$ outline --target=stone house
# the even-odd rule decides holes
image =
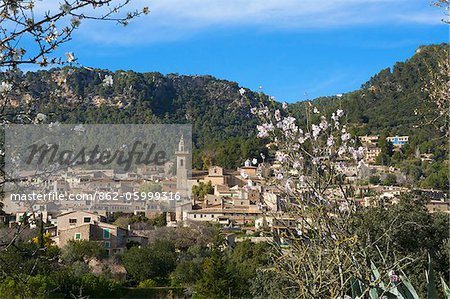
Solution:
[[[102,245],[109,255],[123,252],[126,248],[128,242],[135,241],[135,239],[128,230],[122,228],[115,225],[104,222],[105,218],[102,216],[97,214],[84,211],[71,211],[60,215],[57,219],[57,232],[54,240],[59,247],[63,247],[71,240],[86,240],[98,242]]]

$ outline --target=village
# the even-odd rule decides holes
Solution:
[[[269,184],[276,162],[272,163],[246,160],[243,166],[235,170],[227,170],[217,166],[212,166],[206,171],[190,170],[186,161],[190,154],[181,137],[176,154],[176,175],[171,174],[173,161],[160,166],[140,167],[134,172],[118,172],[111,169],[103,170],[91,170],[71,168],[61,174],[46,177],[44,184],[49,191],[62,197],[75,194],[81,194],[85,196],[67,197],[73,200],[43,201],[35,201],[28,205],[23,201],[7,197],[4,204],[4,213],[0,219],[10,227],[18,226],[24,221],[28,221],[31,227],[36,227],[39,221],[43,222],[45,232],[49,234],[56,245],[62,247],[72,240],[87,240],[101,242],[108,254],[120,253],[126,250],[128,244],[146,244],[145,230],[135,228],[131,225],[121,227],[112,223],[115,214],[134,216],[143,216],[149,219],[164,216],[167,227],[188,226],[194,223],[209,223],[219,225],[235,242],[246,238],[255,242],[270,240],[289,244],[289,234],[298,231],[297,221],[284,211],[283,203],[287,200],[276,186]],[[378,136],[359,136],[364,148],[364,159],[359,164],[340,162],[336,166],[345,176],[344,186],[352,195],[351,199],[355,204],[368,207],[382,203],[395,204],[405,192],[413,192],[428,199],[427,209],[431,212],[450,212],[446,193],[439,190],[410,188],[404,184],[405,176],[397,170],[390,167],[375,165],[375,160],[381,150],[377,147]],[[408,136],[395,136],[388,139],[398,149],[408,141]],[[337,186],[328,190],[329,199],[342,199],[341,190]],[[382,179],[372,183],[370,178],[376,176]],[[193,191],[197,188],[206,190],[206,194]],[[308,196],[309,189],[305,187],[303,193]],[[422,154],[421,159],[430,159],[430,157]]]

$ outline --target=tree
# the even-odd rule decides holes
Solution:
[[[261,120],[257,128],[259,137],[268,139],[276,151],[275,158],[279,164],[268,184],[273,184],[281,194],[284,217],[288,216],[295,224],[295,228],[287,224],[281,234],[274,234],[281,240],[274,244],[272,269],[284,283],[283,289],[288,290],[290,297],[303,298],[315,298],[344,297],[348,295],[353,281],[360,281],[364,287],[363,292],[367,295],[374,279],[371,273],[370,257],[374,254],[381,254],[376,250],[379,239],[370,238],[367,242],[362,242],[352,224],[359,208],[349,196],[350,192],[343,183],[346,174],[335,166],[343,160],[357,164],[363,157],[363,147],[355,147],[355,142],[344,123],[344,111],[339,109],[331,113],[331,117],[323,113],[311,103],[305,103],[306,122],[292,117],[286,104],[282,109],[262,105],[252,108],[252,112]],[[380,269],[402,268],[403,258],[394,259],[382,259]],[[382,137],[380,142],[385,142],[384,152],[387,156],[391,154],[391,145]],[[281,216],[268,211],[266,215],[276,218]],[[386,72],[385,76],[390,77],[390,73]]]
[[[162,191],[162,187],[160,184],[153,182],[149,182],[141,185],[139,189],[141,191],[139,192],[151,193],[160,192]]]
[[[355,227],[358,237],[364,244],[370,245],[372,241],[378,239],[377,246],[379,251],[383,253],[383,259],[407,258],[409,262],[404,263],[403,270],[408,275],[414,286],[420,286],[421,299],[426,291],[424,271],[427,267],[429,253],[434,262],[435,269],[445,277],[449,276],[449,262],[448,239],[450,235],[448,228],[448,216],[442,213],[429,213],[426,207],[426,201],[411,194],[406,194],[401,198],[399,203],[388,207],[370,207],[359,210],[352,222]],[[369,256],[375,264],[382,263],[380,255],[373,251]]]
[[[210,256],[211,253],[209,249],[206,244],[201,244],[197,242],[196,244],[193,244],[187,247],[185,245],[182,247],[178,256],[178,263],[177,267],[174,271],[170,276],[172,285],[175,286],[193,287],[203,275],[202,268],[203,263],[205,258]]]
[[[174,244],[176,249],[184,252],[192,250],[192,246],[197,245],[202,247],[206,246],[212,242],[214,238],[214,231],[210,224],[204,223],[193,223],[188,227],[157,227],[152,230],[148,230],[145,235],[148,239],[148,243],[153,243],[159,240],[165,240],[169,241]]]
[[[370,176],[369,181],[370,184],[372,184],[376,185],[380,183],[380,177],[378,176]]]
[[[202,277],[196,282],[195,291],[199,296],[207,298],[225,298],[233,295],[232,292],[233,283],[232,279],[232,275],[227,268],[227,260],[224,252],[225,240],[221,232],[216,228],[213,241],[211,245],[211,253],[209,257],[205,258],[202,264]]]
[[[36,65],[42,67],[47,67],[53,65],[75,65],[77,60],[73,52],[67,52],[64,59],[54,55],[57,48],[70,41],[74,32],[84,20],[110,21],[119,23],[126,26],[131,19],[149,12],[148,8],[127,12],[122,11],[129,4],[130,0],[78,0],[66,1],[59,6],[54,5],[43,13],[43,3],[39,2],[22,0],[11,0],[0,3],[0,69],[3,73],[0,91],[2,98],[0,104],[2,111],[0,117],[1,121],[26,123],[45,120],[45,115],[41,115],[38,119],[36,113],[32,107],[35,103],[29,103],[21,102],[19,107],[12,112],[10,108],[11,101],[30,92],[27,87],[21,84],[19,79],[21,73],[18,67],[25,65]],[[65,87],[65,77],[54,78],[59,82],[58,87]],[[60,74],[65,76],[64,71]]]
[[[233,283],[233,295],[239,297],[251,297],[252,295],[249,288],[253,280],[257,275],[257,271],[259,268],[263,268],[269,264],[270,257],[268,253],[271,249],[269,244],[265,243],[253,243],[248,240],[237,243],[235,249],[234,247],[229,257],[227,263],[227,270],[232,275]]]
[[[62,249],[61,259],[67,264],[73,263],[77,261],[82,262],[88,262],[88,260],[94,258],[98,259],[102,258],[106,256],[104,249],[99,243],[93,241],[83,240],[78,241],[70,240]]]
[[[380,152],[376,159],[376,163],[382,165],[389,165],[393,154],[393,143],[386,139],[388,137],[385,135],[381,135],[378,142],[378,147],[379,147],[381,151]]]
[[[140,282],[147,279],[151,279],[157,282],[162,283],[166,281],[170,273],[175,269],[176,263],[175,247],[171,242],[164,240],[159,240],[152,244],[144,247],[133,247],[124,254],[121,261],[127,271],[136,281]]]
[[[157,216],[148,220],[148,221],[151,225],[159,227],[163,227],[167,225],[166,215],[165,211]]]
[[[449,165],[447,160],[442,163],[435,163],[426,168],[426,174],[427,176],[425,180],[420,183],[421,187],[428,188],[432,188],[441,190],[446,191],[450,188],[448,176],[449,172]]]
[[[83,20],[90,19],[102,21],[114,21],[126,26],[130,20],[142,14],[146,14],[150,11],[146,7],[141,11],[135,11],[119,14],[130,1],[100,0],[80,0],[66,1],[58,7],[54,7],[44,13],[39,13],[41,3],[36,3],[32,1],[14,0],[3,2],[0,6],[1,17],[0,22],[1,53],[0,68],[13,68],[25,64],[37,64],[41,66],[64,62],[61,58],[51,57],[57,48],[70,40],[73,33],[80,25]],[[73,53],[67,53],[66,61],[70,63],[75,60]],[[96,8],[96,12],[90,10]]]
[[[0,3],[0,69],[1,73],[0,86],[0,120],[1,124],[12,123],[43,123],[46,119],[46,115],[37,112],[35,99],[27,101],[21,99],[33,92],[20,80],[24,74],[20,71],[19,66],[30,65],[45,67],[53,65],[75,65],[77,60],[73,52],[67,52],[64,58],[54,56],[57,48],[71,40],[72,35],[84,20],[111,21],[126,25],[132,19],[142,14],[146,14],[150,11],[146,7],[139,11],[122,12],[131,0],[77,0],[65,1],[59,6],[54,2],[50,8],[42,7],[48,4],[41,1],[15,0],[7,0]],[[4,139],[0,143],[1,150],[0,159],[0,187],[4,185],[9,176],[5,171],[4,164]],[[7,250],[17,241],[18,237],[28,225],[25,221],[17,230],[13,239],[7,244],[0,243],[0,250]],[[59,89],[68,86],[64,84],[67,74],[63,70],[59,76],[54,78]],[[38,239],[42,246],[42,232]]]
[[[218,252],[214,252],[211,257],[206,258],[202,266],[202,277],[197,283],[195,289],[196,293],[200,296],[207,298],[227,298],[232,290],[232,283],[231,274],[227,270],[224,256]]]
[[[47,274],[60,268],[58,261],[59,251],[57,247],[51,246],[48,248],[43,249],[33,242],[27,240],[26,242],[20,241],[15,242],[13,246],[8,247],[8,250],[4,250],[0,251],[0,267],[1,271],[0,276],[0,281],[9,278],[19,281],[25,280],[29,277],[39,274]]]
[[[214,193],[214,189],[212,186],[212,185],[211,181],[209,181],[205,184],[204,182],[200,182],[198,185],[194,185],[192,188],[192,192],[194,197],[198,199],[204,199],[204,197],[208,194],[212,194]]]
[[[397,183],[397,178],[395,174],[389,173],[388,173],[383,181],[383,185],[392,186],[392,185],[396,185]]]
[[[270,298],[278,299],[291,297],[292,293],[289,289],[290,283],[285,277],[281,275],[273,268],[266,268],[262,267],[257,270],[255,277],[251,280],[250,285],[250,291],[253,298],[261,299]]]
[[[199,261],[195,261],[189,260],[191,261],[181,261],[177,266],[175,270],[171,273],[170,277],[171,281],[171,285],[176,286],[182,286],[187,287],[194,286],[198,280],[202,277],[202,263]]]

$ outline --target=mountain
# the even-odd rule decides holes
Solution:
[[[375,75],[358,90],[340,96],[326,97],[316,99],[310,102],[321,109],[330,113],[340,108],[346,112],[346,116],[354,135],[368,135],[372,134],[385,135],[410,135],[409,150],[414,151],[418,145],[422,153],[434,152],[441,158],[445,158],[444,153],[437,153],[438,148],[445,150],[445,139],[442,131],[434,125],[445,126],[444,122],[428,123],[439,115],[436,105],[430,101],[424,89],[427,85],[423,82],[430,82],[430,76],[438,72],[438,63],[448,58],[448,43],[439,45],[421,46],[416,51],[415,55],[405,62],[398,62],[391,68],[384,69]],[[305,102],[300,102],[291,105],[291,109],[300,119],[304,118]],[[443,116],[440,120],[446,120]]]
[[[163,75],[157,72],[141,73],[130,71],[115,71],[68,67],[66,68],[16,74],[15,81],[26,87],[26,99],[32,103],[31,109],[36,112],[41,112],[49,116],[49,121],[74,123],[193,123],[194,163],[196,167],[204,167],[212,163],[220,164],[228,168],[233,168],[241,164],[246,157],[259,156],[258,152],[266,150],[263,143],[255,138],[256,121],[249,112],[250,107],[269,100],[267,96],[246,89],[246,100],[240,94],[238,83],[217,79],[211,76],[186,76],[174,74]],[[423,91],[423,80],[427,81],[430,71],[436,70],[439,59],[448,54],[447,44],[419,47],[415,55],[407,61],[396,63],[393,67],[380,71],[359,89],[339,97],[325,97],[310,101],[316,106],[330,113],[341,107],[347,114],[347,120],[354,134],[411,135],[411,146],[405,154],[410,156],[418,145],[422,153],[433,151],[436,156],[443,156],[435,151],[442,148],[442,140],[435,142],[429,139],[438,139],[441,133],[432,126],[422,126],[424,119],[432,117],[436,112]],[[304,109],[305,101],[289,105],[289,109],[300,119],[305,119]],[[104,79],[111,75],[113,85],[105,84]],[[13,110],[18,107],[9,107]]]
[[[227,168],[235,168],[243,163],[246,157],[252,157],[266,151],[264,143],[255,137],[256,121],[250,113],[250,107],[269,99],[246,88],[246,98],[242,97],[237,83],[218,79],[211,76],[182,76],[175,74],[163,75],[155,72],[147,73],[138,73],[131,71],[120,71],[112,72],[105,70],[78,68],[56,68],[54,69],[16,74],[14,81],[18,85],[25,86],[25,96],[22,95],[22,102],[29,101],[34,114],[40,112],[48,116],[48,121],[58,121],[64,123],[189,123],[193,125],[194,165],[198,168],[206,167],[212,163],[219,164]],[[111,75],[112,85],[104,84],[103,80]],[[24,107],[8,107],[16,112]]]

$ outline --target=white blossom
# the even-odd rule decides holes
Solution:
[[[3,81],[0,86],[0,93],[6,93],[11,91],[12,89],[12,84],[11,84],[7,82]]]
[[[321,129],[322,130],[327,130],[328,126],[328,123],[325,118],[326,117],[322,117],[321,121],[319,125],[319,126]]]
[[[109,75],[105,76],[105,77],[103,81],[103,86],[107,87],[108,86],[112,86],[113,84],[113,80],[112,75]]]
[[[270,132],[274,130],[274,128],[273,124],[269,123],[266,123],[262,125],[257,125],[258,135],[256,135],[260,138],[264,138],[268,137]]]
[[[47,116],[46,115],[42,113],[38,113],[36,116],[35,121],[38,122],[44,122],[47,118]]]
[[[315,124],[313,124],[312,127],[312,134],[314,139],[318,139],[317,138],[319,135],[321,131],[321,130],[320,126],[319,126]]]
[[[340,119],[339,118],[335,113],[332,113],[331,119],[336,122]]]
[[[347,151],[347,147],[345,145],[341,145],[338,150],[338,156],[343,156]]]
[[[246,90],[244,88],[240,88],[239,91],[240,95],[243,96],[245,94]]]
[[[357,161],[361,160],[363,158],[364,154],[364,148],[362,147],[357,148],[359,149],[349,148],[350,153],[351,153],[354,160]]]
[[[276,160],[280,162],[284,162],[287,158],[287,154],[283,152],[279,151],[277,151],[275,155]]]
[[[331,135],[329,138],[328,136],[327,142],[327,146],[330,147],[334,145],[334,139]]]
[[[305,176],[301,175],[300,177],[299,175],[299,181],[300,183],[304,183],[305,181]]]
[[[352,136],[348,133],[343,133],[341,137],[342,141],[346,141],[350,139],[351,137]]]
[[[275,114],[274,115],[276,120],[279,121],[281,120],[281,114],[279,110],[277,110],[279,109],[275,110]]]
[[[69,63],[70,63],[75,60],[75,57],[73,52],[67,52],[65,53],[66,57],[66,61]]]
[[[288,131],[297,132],[298,130],[298,128],[295,122],[296,122],[296,118],[292,117],[288,116],[290,117],[285,117],[279,125],[276,126],[280,128],[284,131]]]

